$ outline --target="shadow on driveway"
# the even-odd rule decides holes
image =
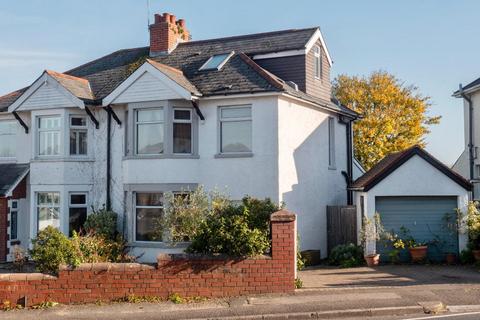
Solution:
[[[299,272],[299,276],[302,280],[305,288],[328,288],[351,287],[403,286],[422,285],[451,284],[480,284],[480,273],[477,268],[470,266],[452,266],[430,265],[386,265],[373,268],[364,267],[343,269],[323,266],[317,267],[311,267]]]

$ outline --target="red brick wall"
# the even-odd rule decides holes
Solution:
[[[246,259],[234,259],[230,258],[179,254],[159,254],[157,266],[137,264],[83,264],[75,270],[61,268],[58,277],[40,274],[0,274],[0,301],[8,300],[14,304],[25,299],[29,306],[45,301],[53,301],[63,303],[77,303],[113,300],[130,295],[143,296],[157,296],[167,298],[172,292],[187,297],[201,296],[206,297],[221,297],[261,293],[285,293],[294,291],[296,240],[295,215],[282,211],[271,215],[272,237],[272,255]]]
[[[26,182],[26,178],[24,178],[16,187],[12,192],[12,199],[22,199],[26,198],[26,188],[27,184]]]
[[[0,198],[0,262],[2,262],[6,261],[7,249],[7,245],[8,237],[7,233],[8,221],[8,203],[7,198],[1,197]]]

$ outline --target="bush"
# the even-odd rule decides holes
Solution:
[[[66,236],[61,231],[49,225],[48,227],[39,232],[36,239],[32,240],[33,249],[29,253],[33,261],[35,261],[37,270],[41,272],[52,273],[57,273],[59,265],[64,264],[69,265],[74,267],[79,265],[80,261],[76,256],[74,246]]]
[[[473,255],[472,250],[468,249],[465,249],[460,252],[459,260],[460,259],[461,264],[473,264],[475,261],[475,259]]]
[[[228,207],[209,216],[199,227],[198,233],[192,240],[191,245],[187,248],[187,252],[193,253],[216,254],[220,253],[235,256],[253,256],[265,253],[270,246],[268,232],[258,218],[253,218],[251,213],[245,205],[238,206],[230,205]],[[264,228],[259,228],[253,227],[256,223]]]
[[[106,210],[107,209],[103,208],[97,211],[95,210],[90,214],[89,214],[84,224],[84,228],[87,233],[94,233],[102,236],[108,239],[115,239],[117,232],[117,215],[115,212]]]
[[[117,236],[116,240],[110,240],[101,235],[90,233],[84,235],[80,235],[74,232],[71,241],[75,250],[75,253],[81,263],[117,262],[132,262],[136,259],[128,255],[127,252],[126,242],[121,236]]]
[[[345,268],[358,266],[363,264],[364,260],[363,259],[363,252],[361,247],[351,243],[346,245],[339,245],[333,248],[330,254],[329,259],[329,263],[332,265],[340,266]]]

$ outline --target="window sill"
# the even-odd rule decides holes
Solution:
[[[195,155],[187,154],[184,155],[180,154],[165,154],[163,155],[135,155],[125,156],[124,155],[123,160],[130,160],[151,159],[199,159],[200,157],[199,155]]]
[[[94,162],[95,160],[94,158],[86,157],[37,157],[31,160],[32,163],[39,162]]]
[[[253,153],[249,152],[247,153],[223,153],[215,154],[214,158],[249,158],[253,157]]]
[[[337,170],[336,166],[330,166],[329,165],[328,170]]]
[[[137,242],[133,241],[135,242],[130,242],[126,245],[130,247],[151,248],[172,249],[185,249],[191,244],[188,242],[180,242],[173,244],[166,242],[160,242],[150,241],[152,242],[145,241],[141,242]]]

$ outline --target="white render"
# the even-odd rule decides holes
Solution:
[[[368,218],[372,218],[376,212],[375,203],[375,198],[382,196],[457,196],[458,207],[462,212],[466,212],[470,194],[466,190],[418,155],[415,155],[407,161],[377,184],[371,189],[366,192],[355,192],[355,203],[357,207],[357,227],[360,231],[362,221],[361,202],[360,197],[364,196],[364,213]],[[459,233],[459,247],[460,251],[466,248],[468,238],[466,234]],[[371,243],[367,245],[370,252],[375,249],[375,243]]]

